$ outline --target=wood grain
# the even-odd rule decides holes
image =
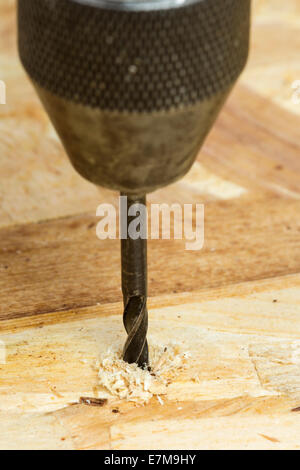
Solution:
[[[277,105],[247,88],[240,85],[236,88],[221,115],[198,158],[203,165],[214,173],[239,185],[249,190],[249,196],[261,194],[276,194],[283,197],[300,199],[300,143],[299,138],[300,116],[292,114],[278,107]]]
[[[119,242],[110,240],[101,241],[97,239],[95,230],[96,218],[85,214],[71,218],[7,228],[0,231],[0,319],[4,320],[21,316],[42,314],[48,312],[117,301],[121,300]],[[190,292],[205,288],[299,272],[300,266],[300,225],[297,216],[300,210],[300,202],[273,198],[254,201],[249,205],[243,201],[223,202],[206,205],[205,228],[206,245],[202,251],[186,251],[184,240],[149,240],[149,296],[157,296],[172,292]],[[178,277],[178,266],[181,266],[181,275]]]

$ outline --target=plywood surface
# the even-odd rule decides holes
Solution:
[[[250,61],[247,68],[201,152],[193,169],[183,180],[150,196],[149,202],[205,203],[205,247],[199,252],[187,252],[182,241],[150,241],[149,246],[149,340],[163,345],[178,339],[191,354],[187,367],[168,388],[162,404],[154,397],[145,407],[115,399],[98,386],[96,363],[99,353],[113,344],[122,344],[125,338],[121,318],[119,242],[96,239],[96,206],[102,202],[116,202],[116,194],[95,187],[79,177],[72,168],[17,59],[15,44],[15,1],[2,0],[0,7],[0,78],[7,82],[7,106],[0,105],[0,347],[6,354],[6,363],[0,364],[0,448],[71,449],[300,449],[300,412],[296,411],[300,405],[300,174],[300,108],[291,101],[293,81],[300,78],[297,42],[300,36],[300,10],[298,1],[256,0],[254,4],[254,20]],[[78,404],[80,396],[108,397],[108,402],[100,408]]]

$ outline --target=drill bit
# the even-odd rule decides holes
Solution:
[[[146,338],[148,326],[147,297],[147,234],[145,229],[147,225],[146,212],[142,210],[146,203],[146,196],[139,197],[129,196],[126,200],[126,204],[121,207],[121,229],[122,233],[121,242],[122,276],[122,289],[124,301],[124,313],[123,318],[124,324],[128,337],[124,347],[123,356],[124,361],[131,363],[137,363],[140,367],[144,367],[148,366],[148,346]],[[135,208],[139,213],[140,228],[139,237],[135,239],[130,236],[129,230],[131,222],[136,218],[130,214],[129,208]]]

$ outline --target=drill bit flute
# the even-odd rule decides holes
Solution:
[[[185,175],[191,167],[218,114],[247,60],[249,41],[250,0],[18,0],[19,52],[23,63],[75,169],[84,177],[94,183],[128,195],[128,204],[145,201],[144,195],[177,180]],[[148,364],[147,325],[147,273],[146,240],[129,238],[121,240],[122,256],[122,285],[124,300],[124,323],[128,336],[124,351],[124,360],[142,365]],[[127,228],[130,224],[131,216],[124,212],[121,218]]]

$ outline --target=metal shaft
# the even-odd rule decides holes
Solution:
[[[122,289],[124,301],[124,313],[123,318],[124,324],[128,337],[123,350],[123,360],[129,363],[136,363],[141,367],[147,367],[149,362],[148,353],[148,346],[146,337],[148,328],[147,295],[147,222],[147,218],[146,211],[142,209],[146,207],[146,196],[140,197],[128,196],[126,201],[123,194],[121,206],[121,249],[122,271]],[[139,227],[134,227],[139,230],[139,236],[133,238],[130,229],[131,224],[133,224],[137,216],[139,219]],[[130,207],[133,211],[129,214]],[[135,236],[137,232],[133,229]]]

